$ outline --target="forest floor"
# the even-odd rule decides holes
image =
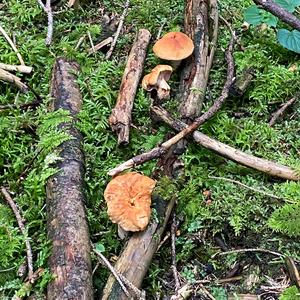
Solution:
[[[151,51],[160,28],[163,33],[183,30],[184,0],[131,0],[124,26],[111,59],[107,60],[103,51],[87,54],[91,44],[89,35],[94,45],[108,35],[111,28],[103,25],[104,14],[118,20],[125,4],[120,0],[88,1],[76,10],[60,3],[54,6],[54,34],[51,46],[46,46],[47,17],[36,0],[3,0],[0,4],[0,24],[13,39],[26,64],[33,67],[33,73],[21,76],[43,100],[37,108],[26,110],[19,108],[0,109],[0,185],[7,187],[22,213],[31,243],[35,270],[42,267],[44,271],[33,286],[24,286],[25,275],[19,270],[26,262],[26,252],[23,235],[20,231],[14,215],[4,199],[0,198],[0,299],[11,299],[16,294],[22,299],[33,294],[35,299],[44,299],[46,286],[52,278],[47,266],[50,250],[46,228],[45,186],[47,179],[56,172],[52,165],[58,155],[54,149],[67,138],[57,131],[57,125],[67,117],[60,112],[49,112],[49,89],[54,59],[61,56],[77,61],[81,69],[78,80],[83,98],[83,106],[77,125],[84,137],[83,146],[86,162],[86,209],[92,242],[102,247],[104,255],[113,263],[122,249],[123,241],[119,239],[116,225],[109,220],[103,192],[110,179],[106,172],[133,156],[156,147],[171,129],[163,124],[153,124],[149,115],[150,98],[139,86],[133,109],[133,126],[130,135],[130,143],[124,147],[118,147],[116,137],[109,128],[108,119],[117,97],[127,56],[139,28],[148,29],[152,35],[144,70],[145,74],[161,61]],[[184,164],[184,173],[171,185],[169,180],[162,178],[161,184],[166,196],[176,195],[176,218],[177,222],[176,245],[176,261],[181,287],[188,283],[194,287],[192,299],[238,299],[240,294],[263,295],[261,299],[279,299],[281,293],[293,284],[286,266],[285,256],[292,257],[296,262],[300,262],[300,205],[300,182],[282,180],[242,166],[191,142],[181,158]],[[220,111],[200,128],[202,132],[224,143],[251,154],[284,164],[300,172],[300,101],[296,102],[274,126],[270,127],[268,123],[273,112],[299,92],[300,72],[299,55],[284,48],[277,43],[274,29],[252,26],[246,31],[241,30],[244,10],[254,3],[249,0],[232,1],[222,0],[219,4],[219,12],[237,33],[239,42],[233,53],[238,77],[245,68],[253,68],[255,75],[251,85],[242,97],[230,97]],[[174,294],[174,280],[171,268],[171,239],[167,239],[155,254],[142,286],[149,299],[160,299]],[[220,93],[226,78],[224,51],[230,41],[230,31],[220,20],[218,44],[205,98],[204,112]],[[36,100],[33,93],[21,93],[13,86],[0,81],[0,105],[20,105]],[[180,78],[178,69],[170,80],[172,98],[163,105],[175,115],[180,100],[178,91]],[[110,273],[104,266],[97,266],[93,275],[95,298],[99,297]],[[0,34],[0,63],[19,64],[15,53]],[[136,170],[150,176],[157,167],[155,159],[140,166]],[[283,255],[279,256],[259,251],[243,251],[217,255],[220,251],[252,248],[270,250]],[[285,293],[292,295],[282,299],[299,299],[293,287]],[[96,257],[92,256],[94,269],[98,262]],[[171,230],[168,224],[165,236]],[[82,37],[82,43],[76,46]]]

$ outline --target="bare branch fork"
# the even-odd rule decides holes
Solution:
[[[31,279],[33,275],[33,264],[32,251],[30,243],[26,229],[20,212],[19,209],[12,198],[7,190],[3,185],[1,188],[1,193],[13,211],[14,214],[17,220],[18,226],[25,239],[25,243],[27,256],[28,274],[28,278]]]
[[[176,144],[176,143],[196,130],[198,126],[202,124],[212,117],[221,107],[224,102],[227,98],[229,94],[229,90],[232,83],[234,79],[234,66],[233,53],[234,37],[232,37],[229,45],[226,51],[225,56],[227,63],[227,76],[226,81],[223,88],[220,96],[213,104],[206,113],[195,119],[195,120],[192,124],[185,128],[176,135],[170,139],[163,143],[158,147],[154,148],[148,152],[136,156],[125,162],[113,169],[109,171],[108,175],[114,176],[123,171],[130,168],[148,161],[154,159],[158,158],[165,154],[171,146]]]
[[[53,31],[53,15],[51,5],[51,0],[46,0],[46,5],[43,4],[42,0],[37,0],[40,6],[44,11],[47,15],[48,20],[48,24],[46,40],[46,45],[50,45],[52,41]]]

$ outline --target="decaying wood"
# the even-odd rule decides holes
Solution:
[[[8,82],[14,84],[18,89],[24,93],[28,92],[28,86],[22,82],[20,78],[13,74],[9,73],[9,72],[4,70],[0,68],[0,80]]]
[[[188,0],[186,3],[184,27],[186,34],[194,41],[195,49],[191,57],[186,60],[186,63],[181,76],[181,83],[182,103],[180,109],[181,118],[189,123],[200,113],[207,85],[209,74],[213,59],[216,47],[218,28],[218,20],[217,1],[213,0],[197,1],[199,0]],[[210,27],[213,31],[210,33]]]
[[[27,66],[23,65],[12,65],[8,64],[0,63],[0,69],[6,70],[7,71],[11,71],[24,73],[28,74],[32,72],[32,67]]]
[[[285,260],[288,273],[291,280],[298,288],[299,290],[300,288],[300,277],[299,272],[295,263],[294,259],[291,257],[286,257]]]
[[[116,132],[118,136],[118,144],[125,144],[129,142],[129,134],[131,122],[131,113],[136,92],[143,70],[144,62],[146,55],[147,48],[150,41],[151,35],[149,31],[145,29],[138,30],[139,31],[128,58],[125,70],[123,76],[117,101],[115,108],[113,110],[109,120],[112,130]]]
[[[46,189],[47,193],[47,219],[48,235],[52,245],[52,251],[48,262],[51,271],[54,275],[56,279],[49,283],[47,291],[47,299],[51,300],[62,299],[93,299],[92,280],[92,273],[90,253],[91,251],[89,234],[84,205],[84,196],[83,192],[84,184],[83,180],[84,174],[84,157],[81,146],[82,137],[74,123],[82,105],[82,98],[74,73],[78,72],[78,65],[72,62],[69,62],[62,58],[58,58],[55,63],[52,76],[51,93],[54,110],[63,109],[68,111],[72,117],[72,121],[62,123],[59,127],[59,129],[69,134],[72,139],[64,142],[59,146],[60,156],[61,160],[57,164],[58,172],[48,180]]]
[[[232,96],[239,97],[243,96],[251,84],[255,76],[255,72],[253,68],[246,68],[239,77],[237,77],[235,81],[230,90],[230,93]]]
[[[279,18],[279,19],[292,27],[297,30],[300,31],[300,19],[299,19],[294,15],[286,10],[276,3],[271,0],[253,0],[253,2],[261,7],[265,10],[271,13]]]
[[[288,101],[279,109],[273,114],[269,122],[269,126],[272,127],[280,117],[284,114],[287,109],[291,106],[299,99],[300,95],[300,93],[299,93],[294,97],[292,98]]]
[[[29,280],[32,278],[33,274],[33,259],[31,247],[26,228],[25,227],[24,222],[19,209],[7,190],[3,185],[0,189],[0,192],[11,208],[17,220],[18,226],[23,236],[24,236],[26,249],[27,264],[28,270],[28,276]]]
[[[89,49],[88,50],[88,54],[90,54],[94,53],[104,47],[112,43],[113,39],[112,37],[109,37],[105,39],[104,40],[97,44],[93,47]]]
[[[227,158],[240,164],[254,169],[265,173],[269,175],[289,180],[300,180],[299,174],[297,175],[296,171],[286,166],[261,158],[255,156],[236,149],[209,137],[206,135],[198,131],[195,131],[192,136],[195,142],[196,142],[207,149],[211,150],[220,155]],[[167,111],[160,107],[152,107],[151,109],[154,114],[160,119],[177,131],[180,131],[188,126],[188,125],[179,120],[172,118]]]
[[[108,172],[109,175],[114,176],[121,172],[125,170],[153,159],[155,159],[167,153],[168,150],[174,145],[197,129],[198,127],[212,117],[221,107],[224,102],[227,98],[229,94],[229,89],[232,84],[234,76],[234,63],[233,56],[234,38],[232,37],[229,45],[226,51],[225,56],[227,64],[227,77],[220,96],[216,99],[211,107],[202,115],[194,120],[190,125],[186,127],[172,138],[166,141],[159,146],[149,151],[142,154],[136,156],[121,164]]]
[[[153,218],[145,231],[137,233],[134,233],[125,246],[115,266],[114,266],[117,271],[124,276],[138,288],[140,287],[143,279],[147,271],[153,256],[155,253],[160,241],[173,207],[174,203],[174,198],[168,201],[164,200],[157,196],[155,196],[154,203],[154,207],[157,213],[157,218]],[[103,291],[102,300],[113,299],[123,300],[124,299],[128,299],[119,285],[114,276],[110,275],[106,285]]]

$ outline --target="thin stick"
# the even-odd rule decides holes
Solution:
[[[119,20],[119,22],[117,30],[114,36],[114,40],[112,42],[109,50],[106,55],[106,59],[110,59],[111,56],[117,42],[117,40],[121,32],[123,25],[125,17],[127,13],[130,1],[131,0],[126,0],[126,1],[125,5],[124,10]]]
[[[272,198],[279,200],[285,200],[282,198],[269,193],[263,191],[249,186],[239,181],[223,177],[209,176],[210,179],[213,179],[222,180],[236,184],[241,186],[245,188],[253,191],[264,195],[269,197]]]
[[[166,19],[164,19],[158,31],[156,38],[156,40],[159,40],[160,39],[163,28],[164,27],[166,23]]]
[[[220,252],[213,255],[212,254],[212,258],[213,258],[218,255],[225,255],[237,253],[252,252],[260,252],[275,255],[273,256],[284,257],[284,255],[280,253],[272,251],[267,249],[257,248],[249,248],[247,249],[240,249],[223,252]]]
[[[95,52],[95,47],[93,42],[92,39],[90,32],[88,30],[87,34],[91,45],[92,51],[94,54]]]
[[[108,172],[108,175],[114,176],[123,171],[127,169],[141,164],[150,160],[155,159],[165,154],[171,146],[175,144],[182,139],[196,130],[198,126],[202,124],[212,117],[221,107],[224,102],[227,98],[229,94],[229,90],[234,78],[234,71],[233,50],[234,38],[232,37],[228,48],[225,55],[227,63],[227,76],[226,81],[223,88],[220,96],[213,104],[206,113],[195,119],[195,120],[192,124],[185,128],[173,137],[165,142],[161,144],[161,146],[154,148],[148,152],[138,155],[123,163]]]
[[[97,256],[102,260],[99,261],[106,266],[111,272],[114,276],[120,285],[122,289],[128,298],[130,295],[128,291],[116,270],[115,269],[102,253],[98,252],[92,244],[93,250]]]
[[[2,26],[0,24],[0,31],[1,33],[5,38],[12,48],[16,54],[19,60],[21,65],[25,65],[24,61],[21,55],[17,49],[15,45],[6,32]]]
[[[28,74],[32,72],[32,67],[27,66],[23,65],[12,65],[8,64],[0,63],[0,68],[7,71],[11,71],[24,73]]]
[[[280,116],[282,116],[287,109],[289,107],[295,103],[295,101],[299,99],[300,94],[292,98],[287,102],[279,109],[273,114],[271,120],[269,122],[269,126],[272,127],[276,122]]]
[[[88,50],[88,54],[96,53],[94,52],[97,51],[106,46],[112,43],[113,39],[112,37],[109,37],[105,39],[104,40],[97,44],[93,47],[89,49]]]
[[[9,73],[9,72],[4,70],[0,68],[0,80],[2,80],[13,84],[21,91],[25,93],[28,92],[28,86],[22,82],[20,78],[13,74]]]
[[[77,50],[85,39],[86,37],[86,35],[84,35],[80,37],[74,49]]]
[[[172,262],[172,269],[175,281],[175,292],[177,292],[180,288],[180,283],[178,275],[176,260],[176,245],[175,247],[176,233],[177,228],[176,221],[176,216],[175,212],[173,212],[171,228],[171,244]]]
[[[44,11],[47,15],[48,20],[48,24],[46,40],[46,45],[50,45],[52,41],[53,31],[53,17],[51,5],[51,0],[47,0],[45,6],[41,0],[37,0],[39,4]]]
[[[19,228],[23,235],[25,239],[26,252],[27,256],[28,273],[28,277],[31,278],[33,275],[33,263],[32,252],[30,242],[24,225],[22,217],[19,210],[17,206],[11,197],[9,193],[5,187],[1,186],[0,190],[3,197],[7,202],[13,211],[17,220],[17,221]]]

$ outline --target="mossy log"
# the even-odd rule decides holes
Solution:
[[[84,205],[83,181],[84,173],[84,157],[81,145],[82,138],[81,134],[75,126],[76,116],[80,110],[82,105],[82,97],[74,75],[79,69],[75,63],[69,62],[62,58],[58,58],[55,63],[52,78],[51,95],[53,98],[53,106],[54,110],[63,109],[68,111],[72,117],[72,121],[63,123],[59,127],[59,129],[69,134],[71,139],[62,143],[58,148],[61,160],[56,165],[58,172],[48,180],[46,189],[47,193],[47,220],[48,236],[51,242],[51,254],[48,262],[51,271],[55,277],[53,281],[49,283],[47,291],[47,300],[82,299],[93,299],[91,262],[90,253],[90,240]]]
[[[118,144],[127,144],[129,141],[129,135],[131,123],[131,114],[136,93],[137,89],[143,70],[144,62],[146,55],[147,48],[150,41],[151,35],[149,31],[145,29],[140,29],[139,31],[128,58],[125,70],[123,76],[116,104],[109,119],[109,123],[113,131],[117,132],[118,140]]]
[[[129,280],[132,284],[138,288],[141,286],[143,279],[147,272],[153,256],[155,253],[159,244],[174,205],[174,199],[167,201],[164,200],[158,196],[154,196],[153,203],[154,201],[154,207],[156,211],[156,218],[153,218],[145,231],[133,234],[127,242],[115,265],[115,269]],[[102,300],[111,300],[115,299],[122,300],[128,299],[121,287],[113,275],[110,276],[103,291]],[[132,298],[136,300],[136,296],[133,293]]]

